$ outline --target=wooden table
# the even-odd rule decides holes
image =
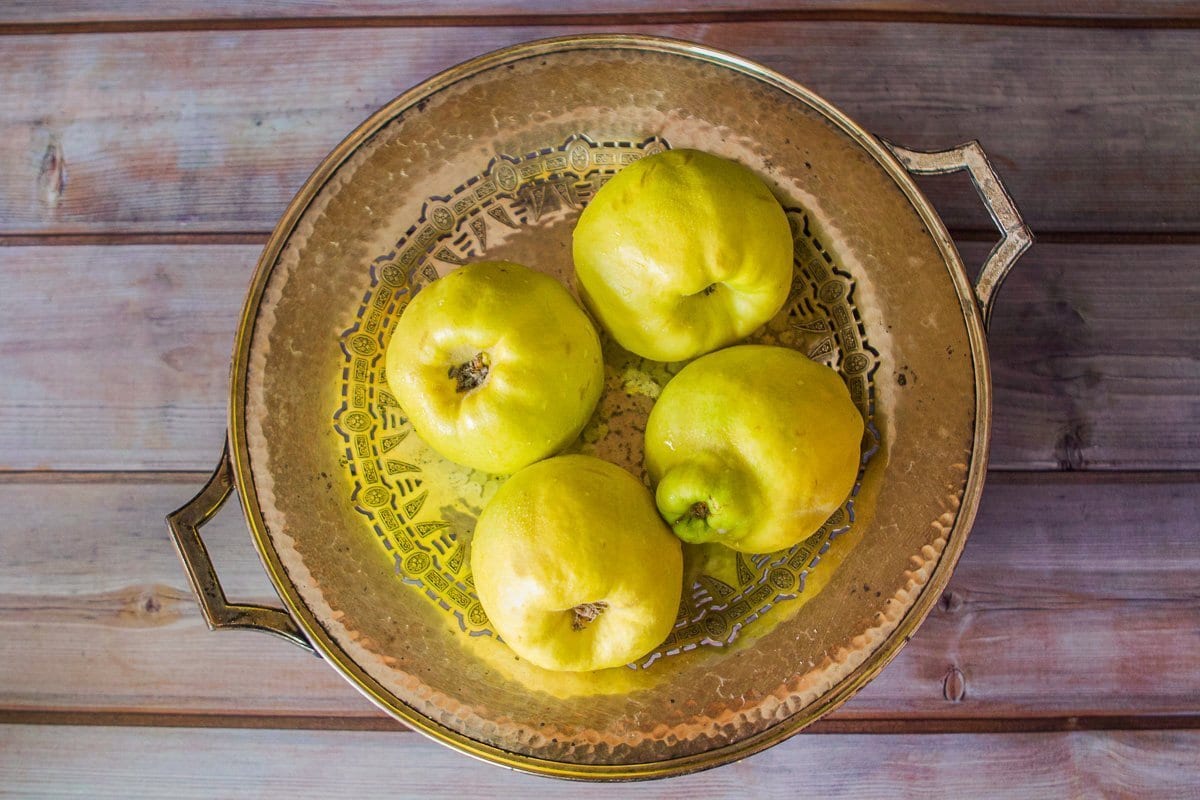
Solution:
[[[0,638],[0,796],[173,797],[758,797],[825,796],[1200,797],[1200,115],[1200,5],[1182,0],[929,0],[829,0],[802,5],[760,0],[748,11],[732,0],[682,0],[666,11],[644,0],[554,4],[545,0],[184,2],[10,0],[0,8]],[[618,787],[572,785],[505,772],[442,748],[384,718],[324,664],[275,638],[205,630],[161,518],[195,491],[218,456],[225,423],[228,360],[241,302],[259,250],[285,205],[319,159],[375,108],[436,71],[500,46],[544,36],[594,30],[642,31],[692,39],[741,54],[799,79],[879,135],[921,149],[981,138],[1039,240],[1001,291],[990,334],[996,410],[991,472],[977,526],[950,587],[920,633],[871,686],[809,732],[737,765],[666,782]],[[238,512],[227,510],[204,532],[231,596],[269,601],[272,593]],[[971,264],[980,262],[994,236],[964,177],[923,182]]]

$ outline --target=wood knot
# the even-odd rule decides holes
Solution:
[[[159,613],[162,609],[162,604],[159,598],[152,592],[143,595],[141,599],[141,607],[146,614],[154,614]]]
[[[105,606],[105,600],[111,599],[116,624],[131,627],[155,627],[170,624],[180,617],[186,604],[194,599],[194,595],[160,584],[127,587],[110,594],[90,598],[92,610],[98,612]]]
[[[939,607],[943,612],[950,613],[955,613],[961,609],[964,602],[961,594],[953,590],[947,590],[940,598],[938,603]]]
[[[39,196],[43,203],[52,208],[57,206],[64,192],[67,180],[65,160],[61,145],[56,137],[52,137],[43,155],[38,173],[38,179]]]
[[[966,692],[965,674],[955,666],[951,665],[943,679],[943,696],[947,701],[955,703],[961,702],[965,698]]]
[[[1086,467],[1086,461],[1084,455],[1084,450],[1089,444],[1089,436],[1086,424],[1080,421],[1070,423],[1067,429],[1059,438],[1055,446],[1055,455],[1061,470],[1068,471],[1080,470]]]

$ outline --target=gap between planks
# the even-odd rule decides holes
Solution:
[[[823,718],[803,730],[806,734],[949,734],[1040,733],[1084,731],[1200,730],[1200,714],[1099,715],[954,718],[918,717],[863,718]],[[387,715],[369,716],[172,713],[0,709],[0,724],[22,724],[76,726],[356,731],[411,733],[412,729]]]
[[[345,28],[510,27],[543,27],[566,25],[606,28],[628,25],[663,25],[798,22],[900,23],[938,25],[964,25],[1004,27],[1143,29],[1200,29],[1200,17],[1182,16],[1141,17],[974,13],[966,12],[811,9],[765,9],[667,12],[479,14],[373,15],[314,18],[306,17],[115,20],[56,22],[0,23],[0,36],[224,31]]]
[[[0,233],[0,247],[39,246],[140,246],[229,245],[264,245],[273,231],[267,230],[199,232],[178,233],[158,232],[80,233]],[[1051,231],[1034,232],[1035,244],[1090,245],[1200,245],[1200,232],[1186,231],[1155,231],[1133,232],[1098,231]],[[999,233],[992,229],[952,229],[948,231],[954,240],[960,242],[985,242],[998,240]]]

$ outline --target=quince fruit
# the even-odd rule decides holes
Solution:
[[[860,463],[864,422],[839,374],[789,348],[745,344],[717,351],[689,363],[668,383],[649,415],[645,436],[645,465],[656,486],[656,502],[660,513],[680,538],[692,543],[717,542],[746,553],[767,553],[790,547],[814,533],[845,500],[854,485]]]
[[[642,357],[660,361],[683,361],[743,338],[774,316],[787,299],[793,275],[793,243],[786,215],[776,198],[751,170],[735,162],[695,150],[671,150],[643,158],[622,170],[599,190],[581,214],[573,235],[573,257],[581,295],[600,321],[622,347]]]
[[[431,283],[410,300],[395,328],[386,353],[386,378],[415,430],[436,452],[453,461],[486,472],[508,474],[560,450],[576,438],[594,410],[604,385],[601,346],[594,325],[565,288],[553,278],[514,263],[495,261],[468,264]]]
[[[497,632],[517,654],[544,669],[570,671],[594,670],[624,665],[646,654],[665,639],[675,623],[682,591],[682,547],[658,515],[649,491],[638,479],[616,465],[591,456],[565,455],[532,464],[509,478],[486,506],[477,523],[471,545],[471,563],[477,596]]]

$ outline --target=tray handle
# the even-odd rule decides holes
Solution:
[[[252,604],[236,604],[228,601],[199,532],[200,528],[214,516],[233,492],[232,467],[227,441],[220,462],[206,484],[195,497],[167,516],[166,520],[189,581],[209,629],[238,628],[254,629],[277,635],[315,654],[315,650],[292,617],[282,609]]]
[[[978,141],[974,140],[946,150],[930,152],[912,150],[885,140],[881,140],[906,170],[915,175],[935,175],[967,170],[973,185],[1002,236],[987,257],[975,283],[975,293],[985,329],[989,325],[996,292],[1017,260],[1033,244],[1033,235],[1022,219],[1011,198]]]

